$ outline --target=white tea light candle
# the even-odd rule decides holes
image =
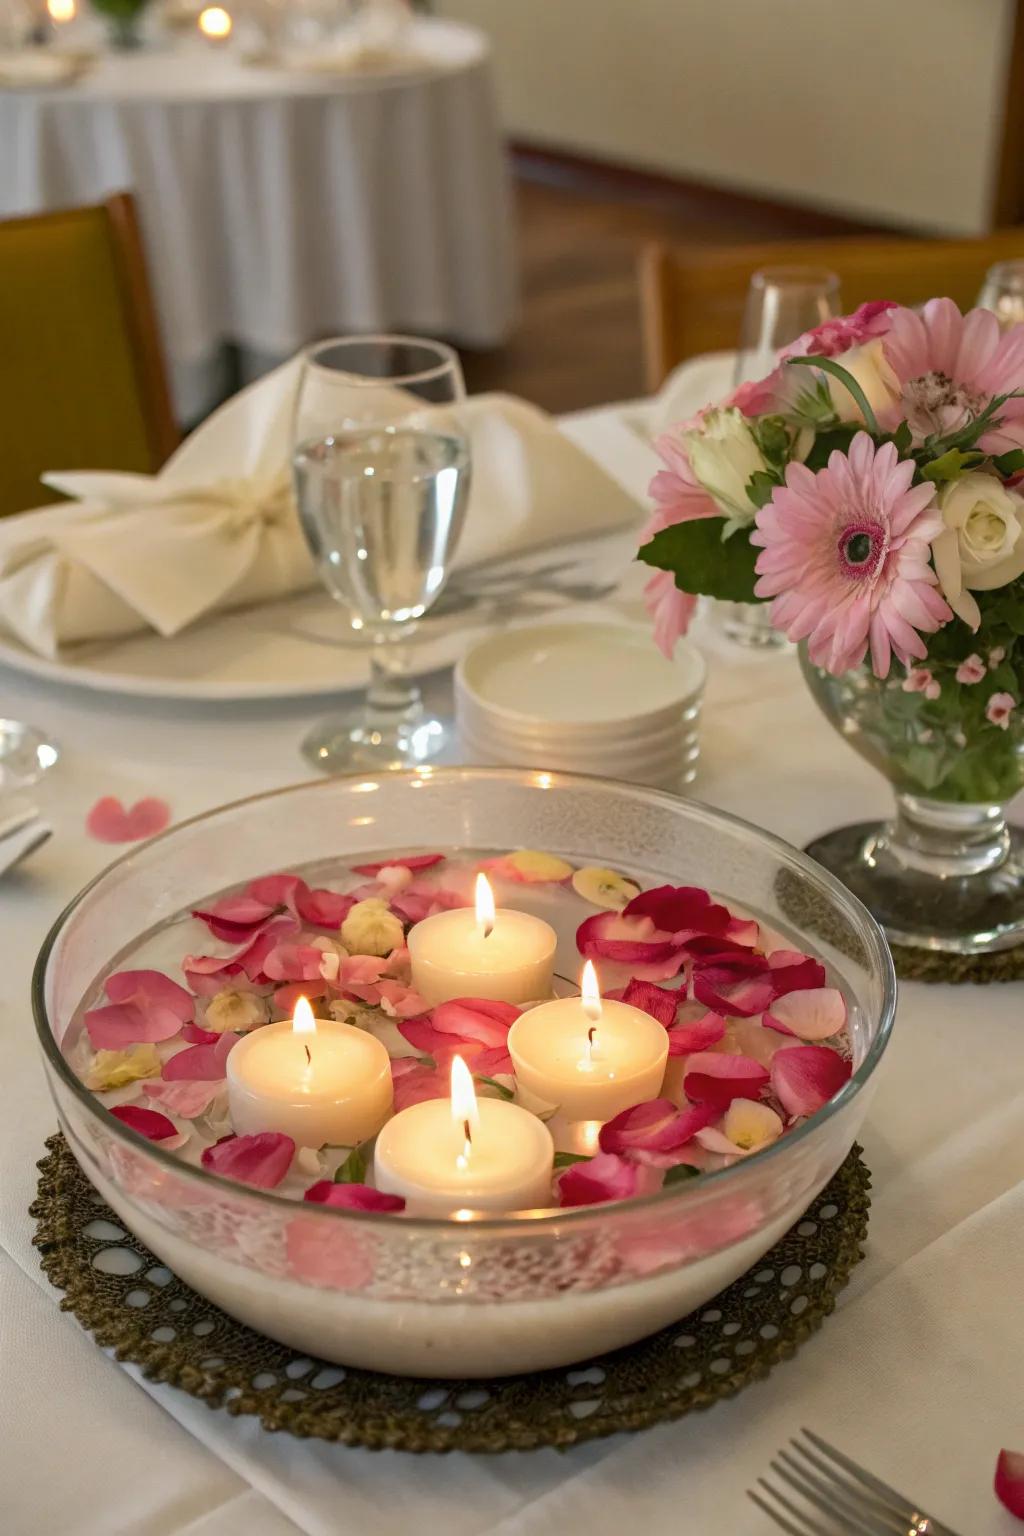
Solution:
[[[462,907],[425,918],[410,930],[408,941],[413,987],[430,1006],[461,997],[475,997],[517,1004],[550,996],[557,938],[550,925],[532,914],[502,908],[495,911],[493,893],[485,875],[477,876],[475,911]]]
[[[551,1206],[554,1148],[550,1132],[538,1118],[511,1102],[476,1097],[471,1074],[462,1058],[456,1055],[451,1066],[451,1098],[429,1100],[406,1108],[387,1122],[377,1139],[374,1152],[374,1181],[378,1190],[404,1196],[412,1214],[447,1217],[456,1211],[483,1212],[510,1212]]]
[[[324,1145],[350,1146],[374,1136],[392,1110],[393,1096],[390,1060],[386,1048],[369,1032],[332,1020],[315,1019],[307,999],[299,998],[293,1020],[264,1026],[239,1040],[227,1056],[226,1071],[230,1113],[234,1130],[240,1134],[277,1130],[291,1137],[298,1146],[317,1147]]]
[[[627,1108],[660,1096],[669,1052],[667,1030],[647,1013],[621,1002],[601,999],[593,964],[588,961],[583,971],[580,997],[550,1001],[519,1016],[508,1033],[508,1049],[513,1061],[521,1097],[538,1105],[557,1106],[562,1116],[571,1121],[607,1121]]]

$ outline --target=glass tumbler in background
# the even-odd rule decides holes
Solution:
[[[435,758],[448,740],[445,725],[427,715],[419,688],[405,675],[406,653],[402,643],[442,591],[465,518],[470,479],[470,453],[459,410],[465,391],[458,355],[444,344],[398,336],[337,338],[309,347],[304,357],[293,426],[293,472],[301,526],[326,588],[346,611],[350,628],[368,641],[372,677],[365,701],[351,716],[318,724],[302,743],[305,756],[324,772],[411,766]]]
[[[1024,259],[997,262],[988,270],[977,300],[978,306],[993,312],[1004,328],[1014,324],[1024,322]]]
[[[734,373],[734,386],[766,377],[775,366],[778,352],[809,330],[842,313],[839,276],[822,268],[788,265],[759,269],[750,279]],[[750,649],[777,649],[788,644],[784,636],[770,624],[768,605],[731,602],[721,602],[716,609],[720,627],[728,638]]]

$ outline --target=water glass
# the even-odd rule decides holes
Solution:
[[[349,718],[319,724],[304,741],[303,752],[314,765],[326,772],[410,766],[436,757],[449,739],[444,724],[427,716],[419,689],[406,675],[407,653],[402,643],[442,591],[464,522],[470,481],[470,453],[459,409],[465,393],[459,360],[445,344],[399,336],[330,339],[306,350],[297,397],[293,433],[293,470],[300,523],[324,584],[343,610],[350,630],[367,641],[372,674],[363,708]]]
[[[988,270],[977,300],[978,307],[993,311],[1004,328],[1024,321],[1024,259],[997,262]]]

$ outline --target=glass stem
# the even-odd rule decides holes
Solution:
[[[943,802],[906,794],[897,794],[896,819],[886,827],[883,841],[891,855],[906,867],[942,878],[970,876],[999,868],[1006,860],[1010,851],[1010,839],[1003,807],[997,804],[959,804]]]
[[[389,665],[383,657],[395,655],[395,648],[384,642],[377,642],[371,652],[371,677],[366,698],[367,713],[375,722],[379,721],[382,727],[394,726],[413,717],[421,707],[422,699],[419,687],[404,674],[400,666]]]

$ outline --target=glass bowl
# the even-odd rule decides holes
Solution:
[[[758,1260],[797,1219],[843,1161],[858,1133],[893,1022],[896,979],[883,935],[865,909],[829,874],[783,842],[737,819],[665,792],[579,776],[519,769],[423,768],[371,778],[332,778],[241,801],[180,825],[115,862],[70,903],[43,943],[33,978],[33,1007],[44,1063],[63,1133],[95,1188],[132,1231],[188,1284],[242,1322],[314,1357],[402,1375],[487,1377],[561,1366],[631,1343],[703,1305]],[[821,956],[848,999],[854,1068],[852,1077],[825,1109],[765,1151],[722,1170],[627,1203],[467,1222],[386,1216],[307,1205],[190,1168],[107,1113],[71,1071],[59,1047],[64,1031],[101,972],[145,932],[173,919],[211,892],[281,867],[300,871],[329,857],[370,859],[387,850],[494,847],[549,849],[576,863],[622,867],[648,884],[702,884]],[[559,955],[555,969],[571,975],[579,961],[575,951]]]

